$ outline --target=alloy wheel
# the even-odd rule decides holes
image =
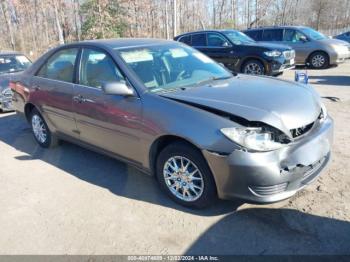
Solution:
[[[260,75],[264,74],[263,73],[263,71],[260,65],[256,63],[252,62],[250,63],[249,63],[245,66],[244,71],[245,74]]]
[[[200,171],[196,165],[190,160],[182,156],[173,156],[166,161],[164,165],[163,171],[163,175],[165,180],[166,185],[172,194],[179,199],[187,202],[191,202],[196,200],[201,197],[204,189],[204,182],[203,177]]]
[[[326,61],[325,57],[321,54],[320,54],[313,56],[311,62],[312,66],[316,68],[320,68],[323,67]]]
[[[46,142],[47,138],[47,131],[44,123],[40,116],[39,116],[35,114],[35,115],[32,116],[31,122],[34,135],[39,142],[43,144],[44,143]]]

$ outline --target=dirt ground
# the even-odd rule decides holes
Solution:
[[[153,178],[139,172],[133,168],[115,160],[68,143],[63,143],[60,147],[50,150],[41,149],[34,141],[27,124],[12,113],[0,114],[0,254],[217,254],[350,254],[350,103],[350,62],[337,67],[325,70],[309,70],[310,82],[322,96],[337,97],[341,101],[335,102],[329,99],[323,99],[331,115],[335,120],[335,138],[332,161],[328,168],[318,180],[292,198],[277,204],[260,206],[250,205],[235,201],[220,201],[211,209],[196,211],[183,208],[170,201],[159,189]],[[288,71],[281,78],[293,80],[294,71]]]

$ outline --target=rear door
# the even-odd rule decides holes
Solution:
[[[140,141],[139,134],[142,128],[141,101],[138,97],[127,97],[115,95],[108,95],[103,92],[102,87],[103,83],[118,81],[127,81],[111,56],[105,51],[101,49],[89,48],[83,48],[81,53],[79,73],[78,74],[78,83],[74,87],[74,108],[77,125],[80,135],[80,139],[87,143],[98,147],[128,159],[138,159],[141,161],[139,146]]]
[[[72,103],[74,75],[76,62],[79,49],[77,48],[66,48],[59,50],[48,58],[48,59],[41,67],[37,73],[33,76],[31,84],[35,91],[31,95],[31,99],[40,109],[53,126],[59,131],[68,135],[76,137],[77,133]]]

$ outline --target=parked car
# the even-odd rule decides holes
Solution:
[[[264,75],[279,75],[285,70],[294,67],[295,52],[288,46],[272,44],[268,43],[264,44],[257,42],[241,32],[233,30],[211,30],[207,31],[192,32],[180,35],[173,39],[193,47],[220,63],[221,63],[231,70],[237,72],[241,72],[247,74]]]
[[[12,108],[12,92],[9,83],[17,74],[27,68],[31,65],[31,61],[24,55],[20,53],[16,52],[0,52],[0,111],[2,112],[14,110]]]
[[[331,39],[325,36],[321,33],[309,27],[297,26],[279,26],[275,27],[267,27],[247,30],[243,32],[252,38],[257,41],[269,42],[286,44],[292,47],[296,53],[295,63],[298,65],[309,65],[316,69],[320,69],[327,68],[331,65],[335,65],[343,62],[350,57],[350,47],[348,43],[337,39]]]
[[[345,41],[349,43],[350,43],[350,31],[334,36],[333,38],[334,38]]]
[[[14,106],[30,123],[34,137],[40,146],[47,148],[56,145],[59,139],[68,140],[123,160],[151,174],[155,174],[161,188],[175,201],[188,207],[206,207],[218,197],[222,199],[240,198],[261,203],[278,201],[289,197],[318,177],[329,160],[333,133],[333,122],[317,93],[310,86],[282,80],[248,75],[233,74],[200,52],[183,44],[172,41],[147,39],[117,39],[88,41],[61,46],[46,53],[21,75],[19,81],[12,83]]]

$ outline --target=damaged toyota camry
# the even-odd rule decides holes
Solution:
[[[234,74],[201,53],[183,44],[171,41],[146,39],[113,39],[80,42],[66,45],[51,50],[39,59],[15,81],[11,83],[14,94],[13,103],[16,110],[24,116],[31,126],[34,137],[41,146],[47,148],[56,145],[59,140],[67,140],[127,162],[156,177],[160,186],[174,201],[186,206],[199,208],[209,206],[216,198],[225,199],[241,198],[249,202],[269,203],[286,199],[316,179],[329,161],[333,134],[333,122],[319,96],[310,86],[271,78]]]

